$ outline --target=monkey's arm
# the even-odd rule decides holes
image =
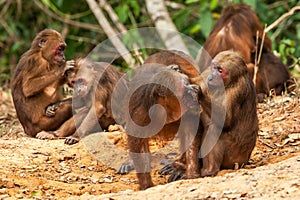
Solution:
[[[99,120],[103,115],[106,111],[106,109],[101,102],[97,102],[93,103],[89,111],[76,132],[77,132],[78,136],[83,137],[88,134],[89,134],[92,129],[99,123]]]
[[[66,73],[74,68],[74,62],[75,61],[71,60],[66,62],[66,66],[63,68],[57,68],[53,70],[49,71],[46,72],[48,73],[43,73],[41,70],[45,71],[44,67],[40,65],[48,66],[47,65],[49,64],[43,62],[39,64],[41,69],[36,71],[32,70],[30,72],[26,72],[30,74],[31,75],[25,77],[23,81],[22,88],[23,86],[23,92],[26,97],[29,97],[37,94],[41,92],[47,87],[53,85],[54,89],[58,86],[53,84],[56,83],[59,85],[63,85],[67,80],[66,77]]]
[[[48,106],[47,105],[46,112],[46,116],[49,117],[53,117],[55,114],[57,109],[63,105],[65,104],[69,104],[72,105],[72,98],[68,98],[66,99],[65,99],[56,103],[52,104]]]
[[[62,79],[63,78],[62,73],[62,72],[52,70],[54,71],[49,71],[49,72],[45,74],[41,74],[38,72],[24,78],[22,86],[23,88],[23,92],[26,97],[30,97],[37,94],[41,92],[47,87],[53,85],[53,87],[58,87],[53,84]]]

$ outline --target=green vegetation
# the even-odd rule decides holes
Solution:
[[[8,86],[11,74],[20,57],[30,46],[30,44],[36,33],[46,28],[52,28],[62,32],[68,45],[66,53],[67,59],[86,55],[99,43],[108,38],[99,25],[97,20],[85,0],[36,0],[30,1],[8,0],[6,1],[0,1],[0,84],[3,86]],[[229,4],[227,0],[167,0],[166,4],[170,15],[179,32],[183,33],[190,36],[201,44],[205,41],[214,23],[218,18],[222,9]],[[267,34],[273,40],[273,50],[277,52],[281,58],[287,65],[292,66],[291,71],[293,75],[299,77],[300,37],[300,13],[299,12],[287,18]],[[146,8],[145,0],[108,0],[107,2],[118,16],[121,23],[128,29],[143,27],[154,26]],[[263,24],[269,25],[294,6],[300,5],[298,0],[292,0],[288,1],[282,0],[278,1],[262,0],[244,0],[243,2],[250,4],[258,14]],[[120,69],[125,70],[126,66],[120,64]],[[239,0],[235,0],[232,2],[242,2]],[[114,28],[113,22],[111,23]]]

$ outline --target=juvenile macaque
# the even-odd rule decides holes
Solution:
[[[54,136],[47,132],[56,130],[68,119],[72,116],[72,109],[70,104],[63,104],[56,108],[56,112],[55,116],[50,117],[45,113],[47,112],[51,114],[51,110],[46,111],[47,106],[51,105],[63,100],[63,97],[61,88],[64,83],[66,83],[65,70],[65,65],[66,65],[64,52],[66,45],[58,31],[46,29],[37,34],[37,35],[34,39],[29,50],[23,54],[12,77],[12,96],[18,118],[23,127],[26,134],[35,137],[42,139],[46,137],[54,138]],[[68,64],[72,65],[72,61]]]

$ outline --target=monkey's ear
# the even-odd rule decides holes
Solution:
[[[41,48],[45,45],[46,41],[45,39],[40,39],[39,43],[38,44],[39,47]]]

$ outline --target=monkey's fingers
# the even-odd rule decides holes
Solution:
[[[37,133],[36,138],[43,140],[48,139],[55,139],[56,137],[53,133],[44,131],[40,131],[42,132]]]
[[[74,71],[75,63],[75,61],[73,60],[68,61],[66,62],[66,66],[64,67],[63,76],[69,76],[67,77],[71,76]]]
[[[51,117],[55,116],[55,111],[48,109],[46,111],[46,115],[47,117]]]
[[[185,170],[181,169],[183,170],[177,170],[174,174],[173,172],[169,178],[168,177],[168,182],[173,182],[179,180],[186,179],[186,174]]]
[[[55,111],[57,110],[57,106],[53,105],[49,106],[46,108],[46,113],[45,113],[47,117],[52,117],[56,114]]]
[[[75,144],[79,142],[79,138],[78,138],[71,136],[66,138],[64,143],[70,145],[71,145]]]
[[[74,68],[75,64],[75,60],[70,60],[66,62],[66,67],[64,68]]]
[[[134,165],[132,160],[130,160],[122,164],[117,172],[117,174],[127,174],[131,171],[135,169]]]
[[[173,162],[168,164],[167,164],[162,168],[158,171],[158,174],[165,175],[173,174],[176,170],[175,166],[174,168],[174,164]]]
[[[181,73],[181,71],[179,65],[175,64],[174,64],[167,66],[167,68],[178,72]]]
[[[194,101],[198,101],[199,100],[198,97],[202,92],[200,87],[197,85],[189,85],[190,88],[189,89],[188,93],[190,93],[193,98]]]

